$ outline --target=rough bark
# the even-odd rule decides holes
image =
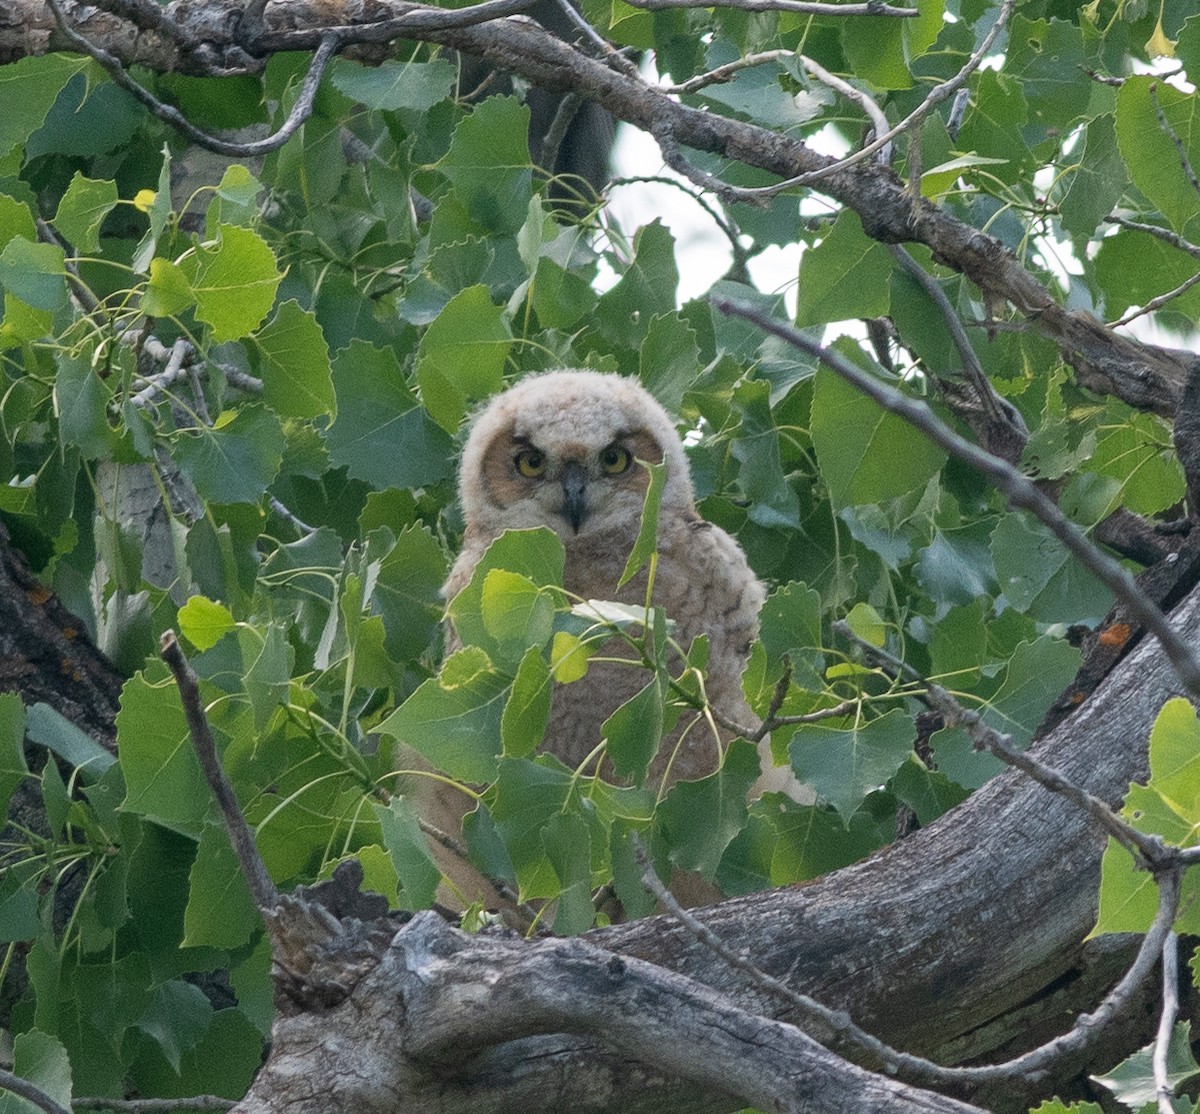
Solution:
[[[530,19],[516,16],[452,30],[403,30],[386,22],[422,8],[405,0],[278,0],[267,6],[262,27],[243,25],[241,0],[176,0],[163,10],[180,28],[176,37],[152,28],[139,29],[127,20],[77,0],[64,0],[63,8],[79,30],[127,64],[135,63],[158,71],[200,74],[255,72],[272,51],[315,49],[328,27],[350,28],[358,50],[374,57],[397,35],[447,45],[502,71],[513,73],[550,92],[579,94],[621,119],[674,145],[713,153],[786,178],[827,168],[832,161],[786,135],[681,104],[634,76],[587,56]],[[1197,357],[1193,353],[1145,344],[1117,335],[1088,313],[1064,308],[1000,241],[958,220],[921,197],[889,169],[865,161],[829,174],[816,188],[859,214],[867,234],[885,243],[925,243],[937,260],[964,275],[979,287],[988,305],[1008,303],[1035,329],[1059,346],[1083,386],[1117,396],[1137,408],[1172,416]],[[0,63],[71,47],[58,30],[45,0],[10,0],[0,12]],[[110,0],[103,7],[124,6]]]

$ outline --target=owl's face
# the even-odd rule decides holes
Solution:
[[[492,399],[474,422],[463,457],[459,484],[467,527],[495,535],[507,528],[550,527],[570,546],[578,540],[607,536],[628,542],[636,535],[649,475],[638,462],[667,462],[667,482],[662,505],[691,509],[693,501],[686,460],[675,428],[659,404],[636,382],[617,376],[585,371],[561,371],[530,377]]]

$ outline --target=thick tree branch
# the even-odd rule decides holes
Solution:
[[[282,50],[316,50],[330,30],[344,36],[347,44],[382,44],[399,34],[452,47],[553,92],[574,93],[596,101],[616,117],[646,131],[666,136],[676,149],[690,147],[765,170],[786,181],[820,172],[822,191],[858,213],[868,234],[885,243],[920,242],[930,247],[936,259],[974,281],[989,302],[1006,301],[1060,347],[1085,387],[1116,395],[1135,407],[1171,416],[1195,355],[1118,337],[1088,313],[1066,309],[998,240],[962,222],[913,193],[885,167],[842,163],[816,153],[797,140],[748,123],[682,105],[640,78],[586,55],[526,18],[516,17],[447,30],[423,26],[448,12],[398,0],[374,0],[361,23],[346,20],[342,4],[331,5],[313,0],[278,0],[267,7],[263,32],[253,40],[254,57],[239,35],[240,5],[233,0],[217,0],[197,8],[178,0],[165,11],[201,48],[185,50],[175,36],[134,28],[126,21],[71,0],[60,0],[64,11],[80,32],[128,65],[136,63],[164,72],[252,72],[261,66],[261,54]],[[11,0],[8,17],[0,15],[0,62],[57,48],[76,49],[58,31],[42,0]]]

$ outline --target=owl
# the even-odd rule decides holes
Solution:
[[[530,376],[490,400],[473,421],[461,460],[459,488],[465,527],[463,547],[442,590],[448,600],[463,588],[489,544],[506,529],[547,527],[559,535],[565,550],[564,588],[576,597],[641,605],[645,602],[647,570],[623,586],[618,584],[639,530],[649,473],[638,461],[667,464],[659,513],[653,601],[674,623],[674,640],[685,650],[701,634],[708,636],[706,692],[711,705],[737,724],[755,725],[742,693],[741,678],[765,593],[735,539],[698,515],[685,452],[672,420],[654,398],[635,381],[615,375],[567,369]],[[575,768],[601,743],[603,722],[649,681],[645,670],[615,662],[593,661],[584,679],[555,687],[543,749]],[[720,764],[725,733],[695,712],[687,712],[663,740],[649,777],[666,784],[711,774]],[[636,658],[628,643],[614,636],[596,656]]]

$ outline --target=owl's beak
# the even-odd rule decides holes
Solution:
[[[578,461],[567,461],[563,467],[562,480],[564,497],[562,511],[564,516],[577,534],[587,514],[586,494],[587,482],[587,471]]]

